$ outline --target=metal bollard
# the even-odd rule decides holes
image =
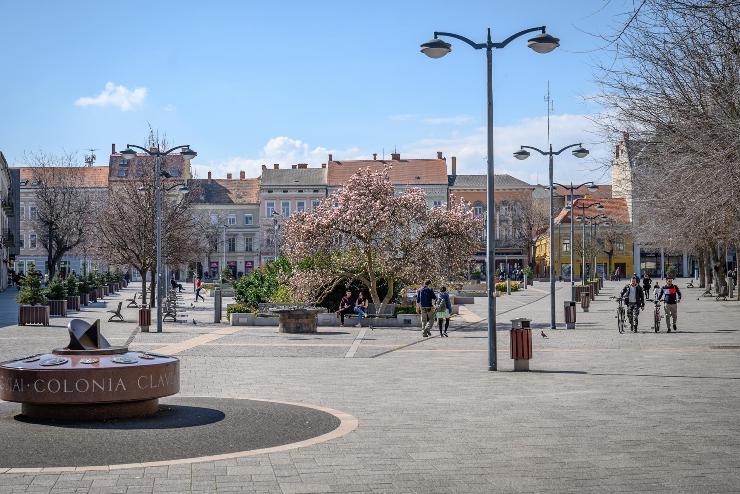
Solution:
[[[222,310],[222,293],[220,288],[214,288],[214,323],[218,323],[221,322]]]

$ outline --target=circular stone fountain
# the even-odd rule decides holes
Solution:
[[[50,354],[40,354],[0,363],[0,400],[22,403],[22,414],[32,418],[56,420],[102,420],[141,417],[156,414],[159,410],[158,399],[179,392],[179,359],[148,352],[132,352],[126,347],[113,347],[100,333],[100,320],[90,323],[81,319],[74,319],[69,322],[70,343],[67,347],[53,350]]]
[[[270,311],[279,315],[279,333],[286,333],[297,334],[306,333],[317,333],[318,319],[317,314],[324,311],[324,308],[304,307],[285,307],[281,308],[271,308]]]

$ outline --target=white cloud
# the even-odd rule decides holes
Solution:
[[[427,117],[422,119],[421,122],[426,124],[435,125],[463,125],[471,123],[474,121],[474,117],[467,115],[454,115],[456,116],[440,117]]]
[[[289,167],[294,164],[301,163],[307,163],[311,166],[319,166],[328,161],[328,154],[332,153],[335,159],[357,159],[362,157],[358,148],[350,148],[338,150],[320,146],[312,146],[303,141],[283,136],[279,136],[269,139],[257,157],[232,157],[223,162],[212,162],[206,165],[198,164],[193,164],[193,169],[199,178],[206,178],[208,170],[212,172],[214,178],[225,178],[227,173],[231,173],[237,178],[240,171],[245,171],[247,177],[253,178],[261,175],[261,165],[271,166],[275,163],[279,163],[281,167]]]
[[[176,111],[176,107],[175,106],[171,104],[168,104],[162,109],[166,112],[172,112]]]
[[[602,167],[610,156],[611,144],[604,142],[590,115],[573,114],[551,115],[550,127],[551,141],[556,152],[562,146],[580,142],[591,151],[589,157],[582,159],[574,158],[568,150],[555,157],[554,170],[555,181],[574,181],[595,180],[601,182],[610,182]],[[547,116],[522,119],[511,125],[494,127],[494,161],[496,173],[507,173],[529,182],[548,182],[548,162],[546,157],[533,152],[529,159],[522,161],[517,160],[511,155],[522,145],[531,145],[546,151],[547,143]],[[399,147],[405,156],[414,157],[434,156],[437,151],[443,151],[446,157],[457,156],[458,173],[486,173],[486,127],[479,127],[468,133],[452,132],[448,137],[419,140]]]
[[[417,119],[419,117],[415,114],[397,114],[393,115],[390,115],[388,118],[393,121],[408,121]]]
[[[139,87],[131,90],[122,85],[116,85],[112,82],[107,82],[104,89],[96,96],[90,97],[81,97],[75,101],[75,105],[84,107],[89,106],[114,106],[123,111],[128,111],[135,107],[142,105],[148,90],[144,87]]]

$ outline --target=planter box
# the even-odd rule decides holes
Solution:
[[[83,293],[79,295],[80,299],[80,305],[85,306],[87,306],[89,302],[89,294],[87,293]]]
[[[66,317],[67,313],[67,300],[49,300],[48,302],[49,310],[49,314],[52,316]]]
[[[102,292],[101,298],[103,298],[109,295],[109,290],[108,286],[104,286],[101,288]]]
[[[19,308],[18,324],[21,325],[36,324],[40,324],[45,326],[49,325],[50,308],[46,305],[41,306],[41,305],[32,306],[28,305],[21,305]]]
[[[92,288],[88,294],[88,299],[89,299],[88,303],[92,303],[97,302],[97,289]]]
[[[80,309],[81,301],[81,297],[82,296],[79,295],[75,296],[68,296],[67,299],[67,309],[71,311],[79,311]]]

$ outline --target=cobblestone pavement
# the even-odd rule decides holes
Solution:
[[[405,329],[324,328],[318,335],[280,335],[271,327],[243,328],[210,323],[209,298],[184,314],[185,323],[165,323],[165,333],[138,334],[133,349],[177,349],[182,362],[181,396],[270,399],[330,407],[356,416],[359,429],[339,439],[282,453],[214,462],[104,471],[49,473],[10,470],[0,474],[0,492],[109,493],[189,492],[486,492],[739,492],[740,484],[740,303],[700,298],[700,289],[684,289],[684,301],[679,306],[679,333],[653,333],[650,313],[642,314],[639,334],[617,334],[612,296],[622,286],[609,282],[587,313],[578,312],[578,330],[549,330],[549,301],[546,283],[498,300],[499,373],[486,371],[485,299],[466,309],[464,318],[452,319],[450,338],[421,339],[419,332]],[[48,350],[66,344],[66,319],[54,318],[52,327],[0,326],[0,358],[6,359]],[[531,317],[535,338],[531,373],[513,373],[508,344],[509,318]],[[114,344],[124,342],[135,323],[103,323],[104,332]],[[567,283],[557,284],[558,323],[562,327],[562,302],[569,292]],[[0,296],[2,314],[16,310],[10,297]],[[106,309],[102,305],[79,314],[83,317],[100,317]],[[133,288],[106,301],[109,306],[133,295]],[[127,321],[135,321],[135,310],[124,310]],[[5,448],[23,448],[23,444],[4,444]]]

